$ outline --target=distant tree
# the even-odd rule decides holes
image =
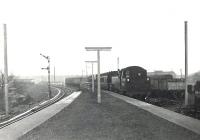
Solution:
[[[0,72],[0,110],[3,110],[4,108],[4,104],[3,100],[4,96],[4,76],[2,72]]]
[[[4,75],[1,71],[0,74],[0,87],[3,87],[4,85],[4,80],[5,82]],[[8,83],[14,80],[15,78],[16,77],[12,74],[8,76]]]
[[[16,77],[14,74],[12,74],[8,76],[8,82],[9,82],[13,81]]]
[[[3,87],[4,83],[4,76],[2,72],[0,72],[0,87]]]

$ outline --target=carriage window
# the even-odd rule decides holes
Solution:
[[[129,78],[130,76],[130,75],[129,71],[126,71],[126,78]]]
[[[126,78],[126,71],[122,71],[122,78]]]
[[[100,82],[104,82],[104,78],[102,76],[100,79]]]
[[[141,73],[138,73],[139,78],[141,75]]]

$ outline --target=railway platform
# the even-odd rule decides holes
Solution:
[[[5,137],[2,139],[6,140],[5,138],[9,139],[16,138],[20,140],[46,139],[53,140],[114,140],[134,140],[132,139],[141,140],[200,140],[200,134],[178,124],[170,120],[170,113],[168,112],[167,114],[165,110],[160,110],[154,106],[126,97],[112,93],[102,92],[102,103],[100,104],[97,103],[96,94],[92,93],[87,90],[83,90],[81,94],[78,93],[72,97],[61,101],[57,103],[42,113],[43,115],[39,114],[26,119],[19,123],[14,124],[8,128],[4,129],[4,134],[10,135],[10,137]],[[187,124],[185,119],[184,121],[182,117],[175,116],[177,122]],[[0,129],[0,139],[2,135],[2,131]],[[18,137],[11,137],[14,133]],[[171,115],[171,120],[175,120],[172,117],[175,117]],[[194,120],[190,120],[189,125],[192,121]],[[193,128],[198,129],[198,126]],[[167,115],[169,117],[162,117]],[[180,122],[177,120],[183,120]],[[161,113],[160,117],[158,114]],[[36,123],[34,120],[37,119]]]
[[[146,106],[139,102],[135,101],[137,105],[133,105],[113,96],[108,93],[102,92],[102,103],[98,104],[96,100],[96,94],[90,92],[86,90],[73,102],[69,106],[65,108],[47,121],[42,124],[31,131],[30,131],[18,139],[23,140],[42,139],[63,140],[91,140],[134,140],[132,139],[141,140],[199,140],[200,136],[199,134],[174,123],[174,122],[168,120],[155,114],[151,113],[152,109],[149,111],[140,108]]]

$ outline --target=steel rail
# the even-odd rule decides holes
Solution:
[[[18,121],[23,119],[24,118],[25,118],[43,109],[53,104],[62,99],[65,95],[65,93],[63,89],[55,87],[52,88],[56,88],[58,90],[58,94],[49,100],[44,101],[40,103],[38,103],[40,104],[36,106],[23,113],[16,116],[8,120],[1,123],[0,124],[0,129],[1,129]]]

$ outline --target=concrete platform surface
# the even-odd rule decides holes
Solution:
[[[107,91],[103,91],[110,94],[113,96],[123,100],[126,101],[126,102],[136,106],[149,112],[153,114],[169,121],[183,127],[200,135],[200,120],[196,119],[180,114],[163,108],[147,103],[131,98],[118,94],[111,92]]]

